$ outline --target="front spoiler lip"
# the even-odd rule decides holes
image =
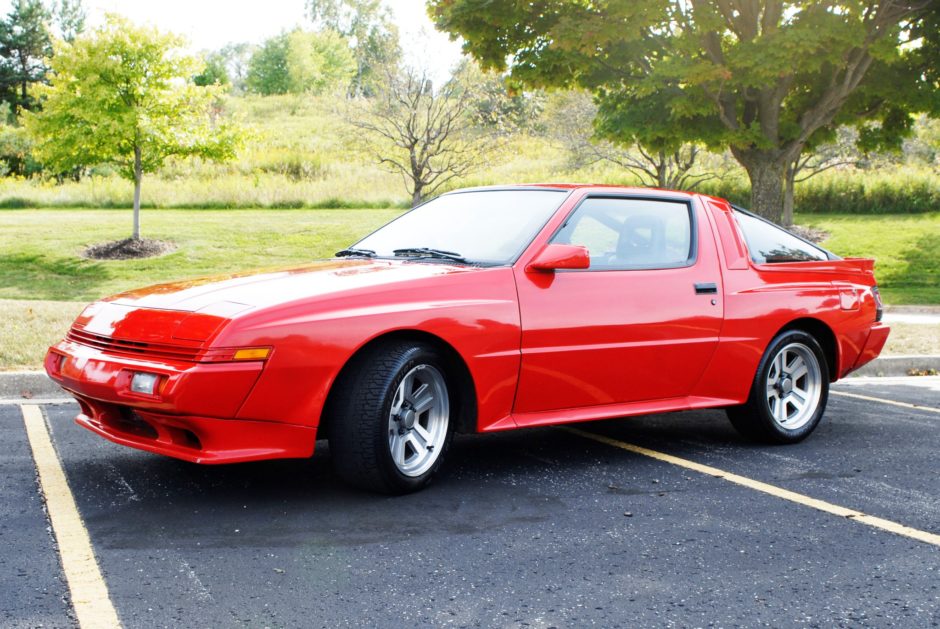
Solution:
[[[121,430],[108,418],[115,410],[76,395],[82,406],[82,411],[75,419],[77,424],[114,443],[198,464],[215,464],[238,463],[279,458],[309,458],[313,453],[317,430],[310,427],[276,422],[190,417],[160,416],[146,413],[147,423],[157,431],[157,437],[153,438]],[[178,436],[186,432],[193,434],[200,440],[197,446]]]

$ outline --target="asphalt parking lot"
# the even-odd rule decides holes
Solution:
[[[536,626],[940,626],[940,378],[885,379],[839,383],[823,424],[807,442],[772,448],[742,442],[719,411],[693,412],[578,425],[578,432],[554,428],[458,438],[440,478],[423,493],[395,499],[348,490],[333,476],[325,447],[312,460],[202,467],[116,446],[74,425],[74,404],[39,405],[98,563],[104,596],[78,602],[65,580],[60,552],[73,542],[70,532],[50,529],[20,404],[0,404],[0,627],[75,627],[75,602],[114,610],[125,627]],[[636,452],[636,446],[721,471],[713,474]],[[824,501],[815,506],[793,496]]]

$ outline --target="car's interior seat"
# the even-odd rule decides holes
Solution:
[[[624,222],[620,234],[615,255],[617,265],[637,265],[652,264],[663,260],[666,256],[666,225],[661,217],[649,214],[628,217]]]

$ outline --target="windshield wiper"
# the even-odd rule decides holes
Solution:
[[[361,249],[350,247],[337,252],[333,255],[336,257],[350,257],[354,256],[367,257],[371,258],[376,256],[376,252],[369,249]]]
[[[470,263],[461,254],[454,252],[424,247],[415,247],[413,248],[405,248],[392,250],[395,256],[411,256],[425,258],[433,258],[449,260],[464,263]]]

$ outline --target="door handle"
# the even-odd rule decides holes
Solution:
[[[704,283],[695,283],[694,285],[696,294],[717,294],[717,284],[712,282],[706,282]]]

